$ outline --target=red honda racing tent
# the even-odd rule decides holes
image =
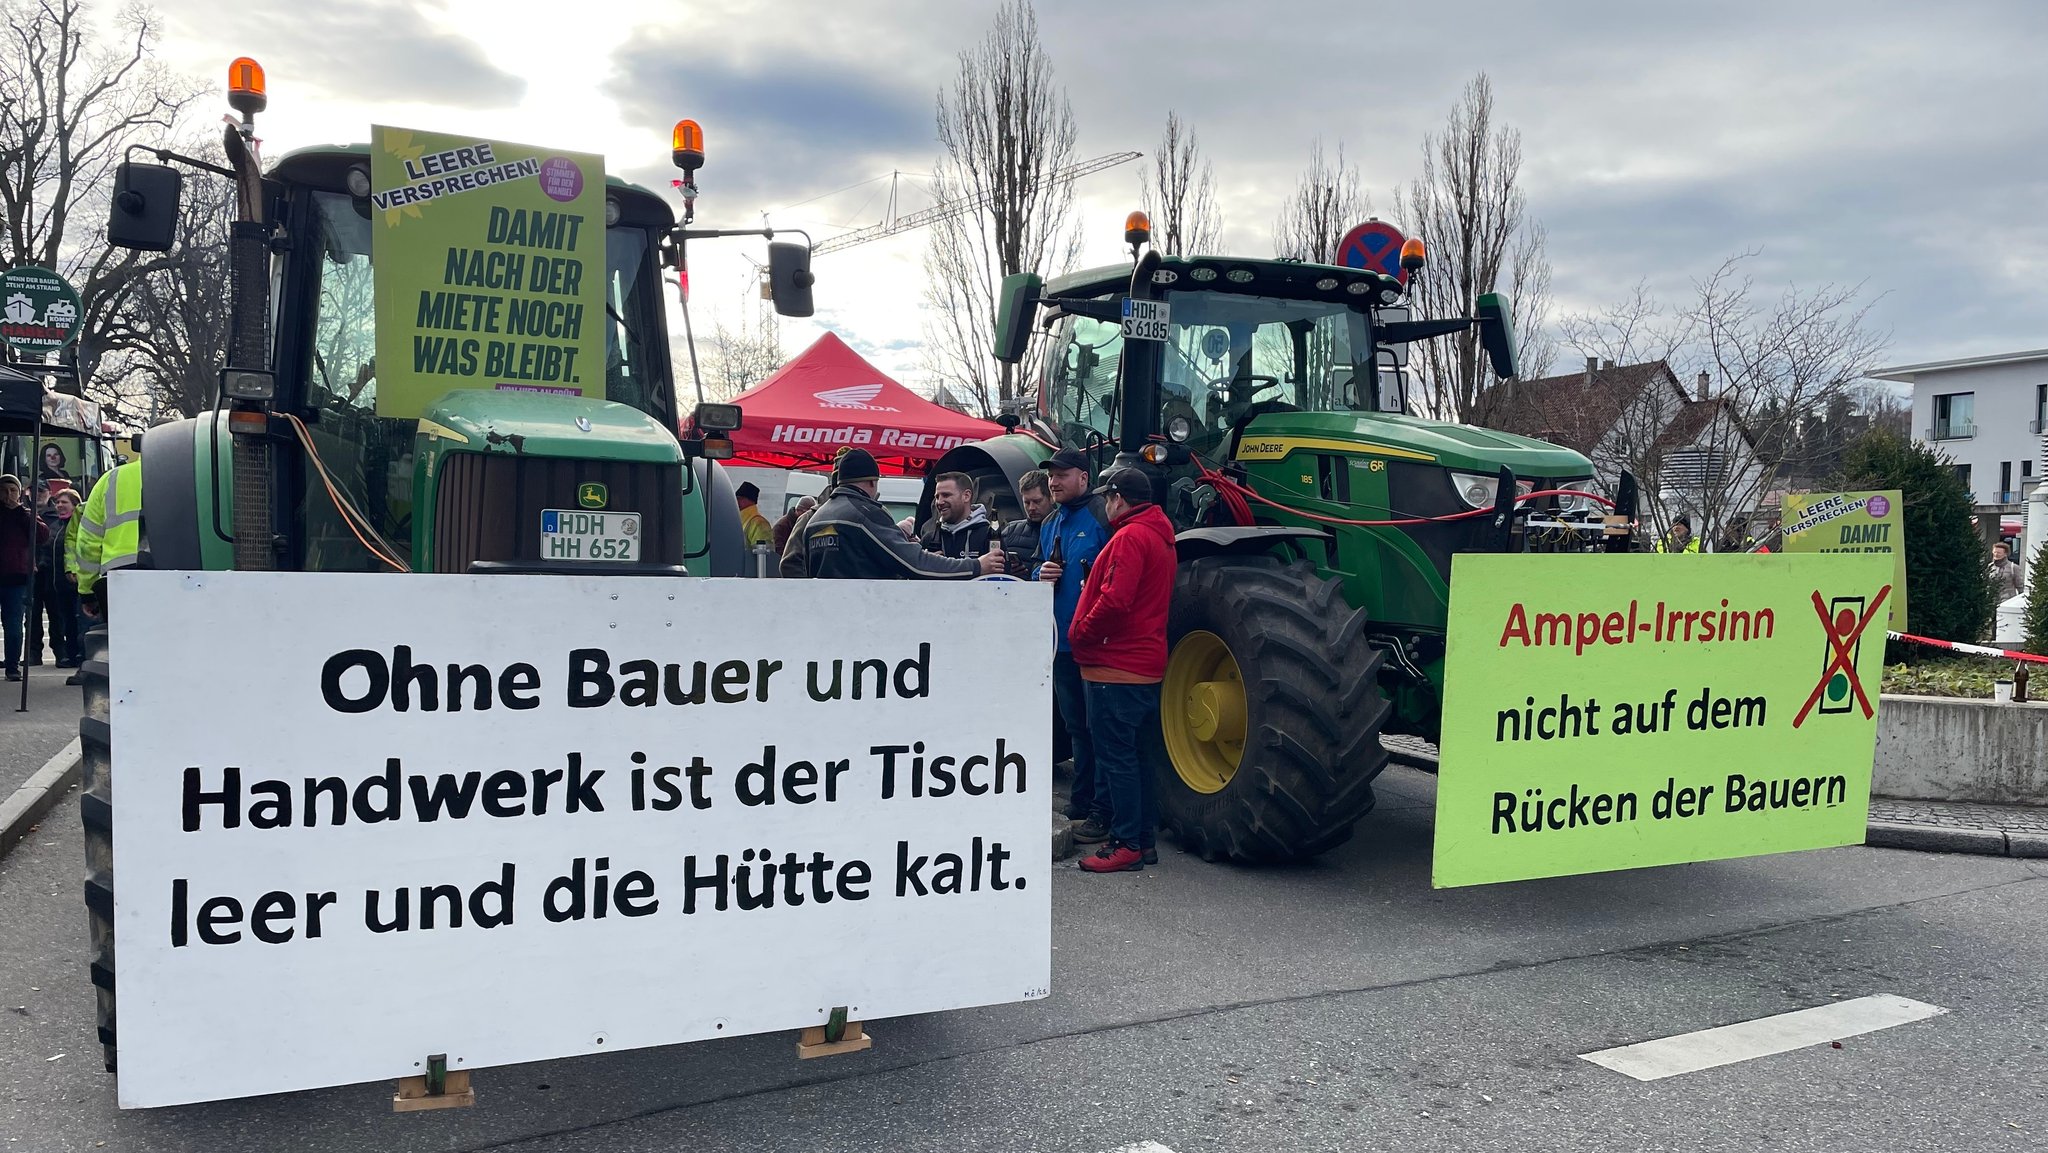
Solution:
[[[999,425],[960,414],[924,398],[877,370],[833,333],[828,333],[762,382],[733,400],[743,412],[742,428],[732,434],[736,463],[795,469],[828,467],[837,448],[862,447],[874,455],[885,474],[915,474],[954,446],[1003,434]]]

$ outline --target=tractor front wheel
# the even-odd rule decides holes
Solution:
[[[1202,558],[1180,567],[1169,622],[1169,660],[1161,692],[1161,722],[1155,747],[1163,824],[1184,846],[1210,860],[1286,861],[1311,857],[1349,840],[1354,824],[1374,806],[1372,782],[1388,762],[1379,738],[1391,708],[1378,684],[1381,654],[1364,639],[1365,613],[1346,604],[1338,581],[1321,578],[1307,563],[1284,564],[1274,557]]]

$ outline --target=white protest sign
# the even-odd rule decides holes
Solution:
[[[507,576],[125,572],[115,574],[112,659],[119,1092],[122,1107],[166,1105],[416,1075],[433,1053],[464,1069],[817,1025],[838,1005],[861,1021],[1047,996],[1050,977],[1051,606],[1046,585]]]

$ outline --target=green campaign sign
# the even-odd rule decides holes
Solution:
[[[1902,492],[1895,490],[1869,492],[1791,494],[1784,497],[1782,511],[1783,551],[1794,553],[1875,553],[1893,555],[1895,592],[1891,600],[1890,631],[1909,632],[1905,537],[1902,516]]]
[[[1889,557],[1715,554],[1678,567],[1650,555],[1461,554],[1454,558],[1432,880],[1443,887],[1623,869],[1859,843],[1865,835],[1887,610],[1894,588]]]
[[[373,128],[372,209],[378,376],[377,414],[417,419],[428,404],[450,389],[510,389],[569,395],[603,395],[605,283],[604,171],[602,157],[466,137],[378,126]]]
[[[19,355],[37,360],[70,344],[79,334],[83,313],[80,297],[63,276],[39,266],[20,266],[0,273],[0,338]]]

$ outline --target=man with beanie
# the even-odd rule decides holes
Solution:
[[[740,484],[735,490],[735,498],[740,510],[741,521],[747,547],[750,551],[758,546],[771,544],[773,536],[773,527],[758,507],[760,488],[750,480]]]
[[[872,455],[862,449],[852,449],[838,460],[836,485],[793,541],[798,542],[808,576],[830,579],[966,579],[1003,572],[1004,558],[998,542],[980,557],[947,557],[927,552],[898,529],[878,499],[879,470]]]
[[[1054,583],[1055,651],[1053,670],[1056,709],[1067,732],[1076,776],[1064,815],[1077,822],[1072,831],[1077,844],[1097,844],[1109,839],[1109,796],[1102,784],[1091,740],[1084,683],[1069,647],[1068,635],[1086,576],[1107,538],[1106,513],[1089,492],[1091,462],[1084,452],[1063,448],[1052,456],[1043,472],[1054,507],[1041,524],[1038,554],[1040,561],[1032,579]]]
[[[1111,534],[1085,582],[1069,634],[1073,658],[1084,681],[1093,751],[1111,799],[1112,837],[1096,854],[1079,862],[1081,870],[1096,873],[1139,870],[1156,860],[1157,798],[1155,772],[1144,754],[1144,733],[1158,725],[1160,688],[1167,662],[1166,624],[1177,570],[1173,525],[1153,501],[1153,481],[1139,469],[1127,467],[1108,472],[1095,492],[1104,498]]]

